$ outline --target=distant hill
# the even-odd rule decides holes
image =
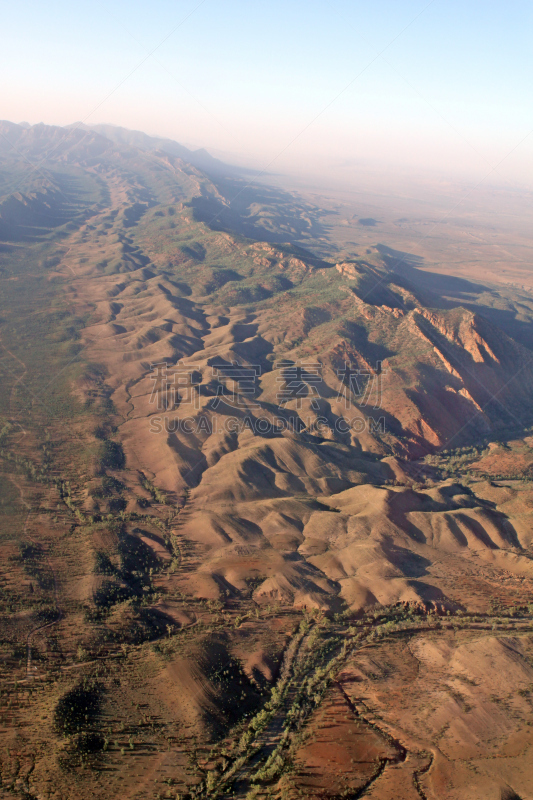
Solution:
[[[196,167],[208,173],[221,174],[237,174],[252,173],[253,171],[231,165],[211,156],[209,152],[203,148],[192,150],[169,138],[150,136],[142,132],[108,124],[99,124],[90,126],[83,126],[104,136],[117,144],[133,146],[145,151],[163,150],[171,155],[181,158]]]
[[[2,119],[0,123],[0,156],[9,157],[15,159],[20,156],[37,157],[44,159],[53,158],[56,162],[61,156],[65,156],[75,150],[77,158],[94,157],[100,157],[103,153],[112,149],[110,140],[94,131],[87,129],[71,127],[67,128],[39,123],[33,126],[19,125]]]

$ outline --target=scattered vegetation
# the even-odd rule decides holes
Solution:
[[[101,706],[101,688],[99,684],[93,681],[83,681],[62,695],[57,702],[54,712],[53,725],[57,734],[64,736],[74,734],[86,733],[97,721]]]

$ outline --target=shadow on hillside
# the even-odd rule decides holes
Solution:
[[[396,355],[394,351],[380,343],[370,341],[368,338],[368,331],[364,326],[353,321],[346,320],[344,324],[344,334],[350,341],[358,352],[362,354],[366,361],[375,367],[378,362],[382,362],[387,358]]]
[[[442,300],[472,300],[472,295],[476,296],[484,292],[493,292],[491,288],[482,284],[472,282],[467,279],[430,272],[422,269],[424,262],[423,257],[395,250],[379,243],[376,247],[385,264],[390,271],[407,279],[415,290],[429,292]],[[442,307],[451,307],[455,303],[445,303]]]
[[[531,322],[517,319],[517,311],[510,308],[498,308],[485,303],[482,295],[488,295],[496,300],[500,295],[497,287],[471,281],[463,278],[435,273],[422,269],[424,259],[413,254],[401,252],[380,244],[377,248],[386,266],[390,271],[389,280],[413,291],[427,307],[443,310],[448,310],[460,306],[482,316],[513,339],[529,349],[533,350],[533,313]]]
[[[226,176],[209,176],[220,193],[227,200],[226,204],[212,197],[198,197],[193,199],[191,203],[196,219],[215,229],[226,229],[246,237],[279,244],[284,243],[297,243],[307,239],[315,239],[326,235],[328,229],[319,221],[322,213],[320,208],[304,201],[287,191],[260,183],[252,183]]]
[[[16,243],[43,241],[50,233],[62,228],[60,232],[66,236],[80,227],[92,213],[95,204],[102,195],[99,185],[92,177],[88,177],[79,171],[68,174],[64,172],[48,172],[47,181],[43,182],[40,175],[26,185],[23,191],[19,190],[5,196],[0,202],[0,241]]]

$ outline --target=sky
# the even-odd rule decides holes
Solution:
[[[153,0],[149,3],[136,0],[19,1],[2,8],[0,118],[33,124],[110,123],[169,137],[182,143],[227,153],[261,169],[341,173],[358,165],[434,174],[533,185],[533,47],[533,3],[520,0],[492,3],[485,0],[329,0],[266,0]]]

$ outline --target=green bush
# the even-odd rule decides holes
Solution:
[[[68,691],[59,699],[54,712],[53,724],[55,732],[61,735],[79,734],[96,721],[100,711],[100,689],[96,683],[82,682]]]
[[[97,574],[110,575],[114,575],[117,571],[114,565],[109,557],[105,552],[101,550],[97,550],[95,553],[95,562],[93,570]]]
[[[123,469],[125,465],[125,458],[124,453],[120,444],[111,440],[106,439],[102,441],[99,453],[99,459],[101,467],[108,467],[114,469]]]

